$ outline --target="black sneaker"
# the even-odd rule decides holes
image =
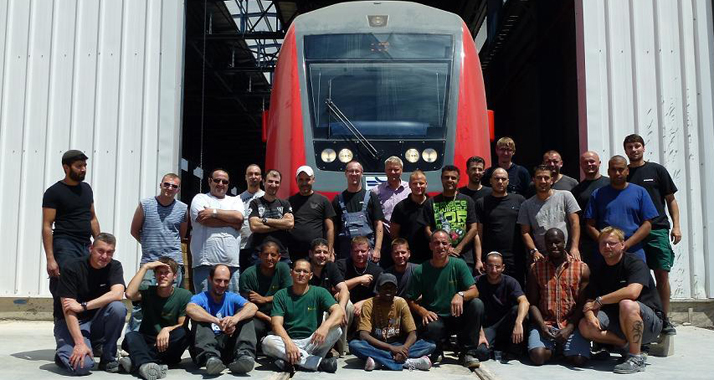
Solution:
[[[274,364],[278,369],[279,372],[287,372],[291,374],[291,377],[293,373],[294,375],[295,370],[294,366],[284,360],[280,359],[275,359]]]
[[[232,373],[237,374],[245,374],[251,371],[254,367],[255,361],[253,357],[249,355],[245,354],[240,356],[231,363],[229,364],[229,368]]]
[[[120,366],[118,361],[114,360],[110,361],[100,361],[98,369],[110,373],[115,373],[119,372],[119,370]]]
[[[480,366],[480,362],[478,358],[474,355],[470,353],[467,353],[463,355],[462,363],[464,367],[471,369],[479,368]]]
[[[331,373],[335,373],[337,369],[338,364],[337,363],[337,359],[333,357],[329,358],[324,358],[320,363],[318,369],[319,371]]]
[[[672,336],[677,334],[676,330],[674,326],[671,322],[669,318],[665,318],[663,322],[663,326],[661,331],[661,335],[667,335]]]
[[[219,358],[215,356],[212,356],[207,359],[206,364],[206,371],[208,375],[217,375],[221,373],[225,368],[225,366],[220,358]]]
[[[613,372],[619,374],[630,374],[640,372],[644,372],[646,367],[646,363],[645,358],[641,355],[629,355],[626,361],[622,363],[615,366]]]

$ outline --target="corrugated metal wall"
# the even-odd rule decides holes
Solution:
[[[89,157],[87,181],[95,191],[95,207],[102,230],[117,234],[118,241],[116,257],[124,263],[125,277],[129,280],[137,266],[139,247],[129,233],[130,222],[139,199],[156,193],[160,174],[178,169],[184,24],[184,0],[0,0],[0,206],[3,216],[0,220],[0,296],[49,296],[44,254],[41,242],[41,201],[44,190],[64,176],[60,161],[63,152],[71,148],[84,150]]]
[[[714,46],[711,0],[630,0],[578,0],[576,4],[578,55],[581,150],[591,149],[600,152],[603,163],[614,154],[624,155],[622,141],[629,133],[639,133],[646,140],[646,159],[660,163],[667,167],[679,189],[676,196],[680,209],[683,241],[675,247],[676,259],[671,275],[672,297],[680,299],[702,299],[714,297],[714,260],[711,256],[714,249],[714,102],[713,98]],[[604,174],[607,168],[605,162],[601,169]]]

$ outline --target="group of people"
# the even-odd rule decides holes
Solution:
[[[188,348],[192,360],[212,376],[226,370],[242,375],[252,370],[258,353],[269,356],[280,371],[308,370],[337,371],[337,357],[349,352],[365,361],[365,369],[428,369],[452,348],[464,366],[476,369],[483,360],[527,354],[536,366],[564,355],[573,365],[583,365],[594,353],[590,342],[597,342],[595,357],[618,351],[626,359],[613,369],[620,374],[644,371],[646,358],[640,348],[662,335],[676,333],[666,314],[669,304],[668,274],[675,258],[670,244],[681,240],[675,185],[664,167],[644,160],[644,139],[632,134],[623,141],[628,159],[616,155],[608,161],[608,178],[599,173],[600,160],[596,152],[584,152],[579,162],[586,179],[581,183],[560,173],[563,162],[558,151],[547,151],[533,173],[512,162],[516,143],[506,136],[496,142],[497,163],[487,169],[483,158],[475,156],[467,160],[468,185],[459,188],[460,168],[447,164],[441,171],[442,193],[429,197],[426,173],[416,170],[402,181],[403,162],[396,156],[384,161],[387,181],[368,191],[362,184],[363,167],[356,160],[345,165],[347,188],[331,201],[311,189],[316,179],[312,167],[302,165],[294,175],[300,191],[286,200],[277,197],[283,173],[250,165],[245,173],[248,190],[237,196],[227,195],[231,178],[226,170],[214,169],[208,177],[209,193],[196,195],[189,206],[176,199],[181,179],[172,172],[161,178],[159,195],[140,201],[131,224],[131,235],[142,245],[141,267],[126,286],[121,263],[113,258],[117,239],[101,230],[94,210],[92,188],[84,182],[88,157],[80,151],[70,150],[61,157],[66,177],[49,188],[43,197],[43,238],[54,308],[57,365],[74,374],[86,374],[94,365],[93,355],[100,356],[99,368],[109,372],[129,371],[147,379],[162,379]],[[190,265],[183,261],[181,243],[191,226]],[[121,299],[132,300],[130,321],[123,327],[128,311]],[[128,356],[117,357],[117,343],[124,330],[122,347]],[[671,233],[665,204],[672,220]],[[187,289],[189,274],[193,292]]]

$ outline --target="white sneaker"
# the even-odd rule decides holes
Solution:
[[[428,356],[423,356],[420,358],[411,358],[406,360],[403,367],[412,370],[416,369],[420,370],[427,371],[433,366]]]
[[[366,360],[364,369],[366,370],[364,371],[371,371],[375,369],[376,368],[376,364],[372,357],[368,357]]]

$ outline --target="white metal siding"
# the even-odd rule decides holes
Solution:
[[[714,90],[712,73],[714,69],[714,43],[711,0],[653,0],[649,1],[579,0],[576,5],[579,81],[580,126],[581,134],[581,151],[592,150],[599,152],[603,161],[601,172],[606,173],[608,158],[617,154],[624,155],[622,141],[627,134],[636,133],[642,135],[646,143],[646,159],[663,164],[668,169],[679,189],[675,196],[679,204],[683,241],[675,247],[675,265],[671,273],[672,297],[679,299],[697,299],[714,298],[714,258],[710,258],[714,248]]]
[[[130,222],[139,199],[156,193],[160,174],[178,170],[184,25],[184,0],[0,0],[0,208],[4,216],[0,220],[0,296],[49,296],[44,253],[41,241],[41,202],[44,190],[64,176],[60,162],[63,151],[79,148],[89,155],[87,181],[94,189],[96,210],[102,231],[113,232],[118,238],[116,258],[124,264],[126,280],[130,279],[137,267],[140,249],[129,233]]]

